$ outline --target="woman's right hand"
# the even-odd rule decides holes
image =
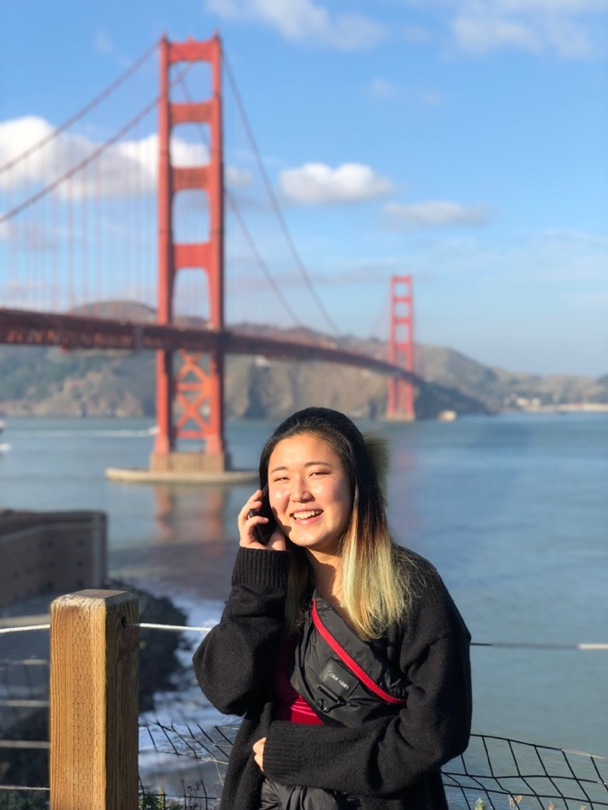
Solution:
[[[240,547],[286,551],[286,538],[278,527],[271,536],[269,542],[265,545],[259,542],[254,531],[254,526],[267,523],[268,519],[260,515],[248,516],[252,510],[258,510],[262,504],[261,498],[262,494],[262,490],[258,489],[251,496],[239,513],[238,518],[238,525],[240,538],[239,543]]]

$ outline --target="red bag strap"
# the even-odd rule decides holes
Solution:
[[[406,698],[397,698],[391,695],[380,687],[357,663],[339,643],[325,626],[322,621],[319,615],[316,604],[316,600],[313,597],[312,604],[312,616],[314,625],[322,637],[341,660],[369,690],[386,702],[397,705],[404,705],[406,702]]]

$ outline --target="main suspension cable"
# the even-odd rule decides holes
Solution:
[[[303,324],[283,294],[274,277],[270,272],[266,263],[261,255],[249,230],[246,225],[236,200],[227,187],[224,185],[223,192],[234,214],[246,240],[257,262],[275,293],[294,321],[297,325],[302,326]],[[202,142],[210,152],[211,147],[204,128],[199,122],[197,128]],[[192,99],[187,85],[183,76],[179,78],[187,99],[191,103]]]
[[[9,220],[33,204],[46,196],[67,180],[86,167],[100,156],[122,136],[128,132],[134,127],[159,103],[161,96],[159,95],[150,102],[144,109],[129,121],[111,137],[78,163],[73,166],[60,176],[27,199],[0,216],[0,224]],[[183,71],[170,82],[170,87],[180,80],[191,68],[190,63]]]
[[[298,269],[323,315],[335,335],[339,334],[337,327],[321,300],[313,283],[301,259],[288,229],[276,196],[268,177],[261,155],[254,137],[236,81],[227,56],[222,48],[222,58],[244,126],[257,162],[258,167],[273,208]]]
[[[152,53],[157,50],[159,44],[157,40],[122,74],[90,102],[69,118],[41,139],[0,167],[0,173],[12,168],[51,141],[75,123],[94,108],[112,93],[116,89],[149,58]]]

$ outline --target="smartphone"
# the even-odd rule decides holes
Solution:
[[[269,541],[271,536],[277,527],[277,523],[270,506],[268,495],[268,484],[262,489],[262,494],[260,499],[262,502],[260,509],[250,510],[249,517],[256,515],[260,515],[264,517],[268,518],[268,523],[254,525],[253,530],[256,538],[261,544],[266,545]]]

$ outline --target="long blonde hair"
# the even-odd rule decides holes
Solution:
[[[341,460],[349,480],[353,503],[349,523],[340,541],[342,564],[343,606],[354,629],[361,638],[368,640],[380,637],[392,623],[404,617],[414,595],[414,564],[407,552],[394,544],[390,536],[385,509],[385,481],[388,469],[388,452],[385,440],[375,436],[364,436],[349,418],[340,412],[325,408],[311,407],[293,414],[278,427],[265,445],[260,461],[260,480],[262,488],[267,482],[269,459],[276,445],[284,439],[301,434],[314,434],[327,441]],[[291,630],[298,626],[302,607],[302,599],[311,579],[311,571],[305,551],[288,541],[288,548],[291,554],[286,607],[286,629]]]

